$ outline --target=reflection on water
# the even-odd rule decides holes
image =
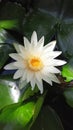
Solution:
[[[9,86],[11,87],[10,90],[10,94],[14,102],[17,103],[19,99],[20,95],[20,91],[16,84],[13,82],[9,82]]]

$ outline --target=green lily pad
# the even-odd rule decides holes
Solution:
[[[15,25],[16,27],[21,29],[22,24],[25,14],[25,8],[24,8],[19,4],[11,2],[7,2],[4,4],[5,5],[1,7],[0,12],[0,20],[15,20],[19,23]],[[7,26],[6,23],[5,26]],[[4,27],[3,26],[3,28],[4,28]]]
[[[44,99],[45,95],[38,96],[38,98],[36,95],[28,99],[23,102],[17,103],[10,105],[6,106],[5,108],[1,109],[0,114],[0,124],[4,124],[3,127],[3,128],[6,127],[7,124],[9,126],[10,123],[12,130],[15,130],[15,128],[19,130],[24,127],[25,130],[29,130],[32,125],[37,117],[40,110],[42,106]],[[19,129],[18,127],[19,125]]]
[[[6,107],[0,111],[0,124],[4,123],[3,124],[3,130],[7,125],[12,127],[10,128],[13,130],[18,129],[19,130],[24,127],[25,129],[25,126],[29,123],[32,118],[34,110],[33,112],[34,108],[35,105],[34,102],[30,102],[26,103],[20,103],[11,105]]]
[[[66,66],[65,64],[62,69],[62,76],[66,78],[66,80],[64,81],[68,82],[72,80],[73,80],[73,57]]]
[[[17,28],[15,27],[18,26],[18,22],[15,20],[0,20],[0,29],[4,28],[5,29]]]

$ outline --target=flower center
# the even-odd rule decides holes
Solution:
[[[33,57],[28,60],[28,65],[29,69],[33,70],[34,71],[38,71],[42,69],[43,68],[43,64],[40,58],[36,57]]]

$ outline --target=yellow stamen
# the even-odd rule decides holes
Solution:
[[[28,61],[28,65],[29,69],[33,70],[34,71],[38,71],[42,69],[43,68],[43,64],[41,59],[37,57],[31,57]]]

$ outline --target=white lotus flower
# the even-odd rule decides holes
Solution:
[[[16,79],[21,78],[21,81],[26,81],[27,83],[30,82],[32,89],[33,90],[35,86],[35,84],[37,85],[41,93],[43,93],[43,84],[42,80],[43,80],[50,84],[51,85],[52,85],[52,81],[57,82],[55,83],[60,83],[60,82],[56,76],[55,74],[60,73],[60,70],[56,68],[56,66],[60,66],[65,64],[66,62],[62,60],[56,59],[54,59],[62,53],[61,51],[54,51],[54,48],[56,44],[56,41],[53,41],[44,46],[44,35],[38,42],[37,37],[37,33],[34,31],[31,37],[31,44],[29,41],[25,36],[24,39],[24,46],[20,45],[16,45],[15,43],[15,48],[17,52],[18,53],[12,53],[8,55],[16,61],[14,62],[13,62],[5,66],[4,69],[8,70],[13,69],[17,69],[17,71],[15,73],[13,78]]]

